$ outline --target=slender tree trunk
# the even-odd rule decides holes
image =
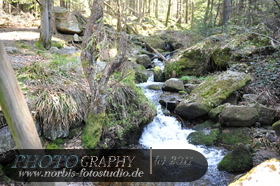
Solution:
[[[194,9],[195,5],[194,0],[191,0],[191,25],[192,29],[194,25]]]
[[[186,0],[185,13],[185,23],[188,23],[189,19],[189,0]]]
[[[158,0],[156,0],[155,9],[155,17],[158,18],[158,7],[159,5]]]
[[[61,8],[62,7],[66,7],[65,0],[61,0],[59,1],[60,3]]]
[[[182,0],[177,0],[177,17],[178,21],[177,21],[180,25],[182,22]]]
[[[208,25],[207,24],[209,17],[208,18],[210,6],[210,0],[208,0],[207,3],[207,5],[204,17],[204,22],[203,20],[204,25]]]
[[[121,25],[121,14],[122,10],[121,9],[120,0],[117,0],[117,31],[120,32],[122,30]]]
[[[167,27],[168,26],[169,16],[170,18],[171,4],[171,0],[169,0],[168,4],[168,8],[166,17],[165,26]]]
[[[42,44],[45,49],[49,49],[51,46],[51,40],[53,32],[53,27],[52,29],[53,23],[53,4],[52,0],[41,0],[40,3],[41,21],[41,26],[39,42]]]
[[[225,0],[224,3],[223,18],[222,25],[226,25],[228,22],[230,18],[231,12],[231,0]]]

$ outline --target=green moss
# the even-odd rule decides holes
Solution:
[[[277,136],[280,136],[280,120],[276,122],[272,125],[272,129],[275,130]]]
[[[49,143],[46,145],[46,149],[60,149],[60,148],[57,144],[53,143]]]
[[[219,162],[218,167],[219,170],[224,170],[230,172],[243,172],[251,169],[253,165],[253,161],[252,156],[249,150],[242,144],[237,144],[232,151],[225,155],[221,161]]]
[[[217,141],[219,136],[220,130],[218,129],[209,129],[207,130],[197,131],[190,134],[189,135],[187,138],[190,143],[196,145],[203,145],[210,146],[216,144]]]
[[[230,59],[231,54],[230,53],[231,49],[227,47],[225,48],[218,48],[215,50],[213,52],[212,56],[211,56],[213,60],[216,67],[214,68],[224,68],[228,66],[228,63]]]
[[[35,47],[36,48],[40,50],[43,50],[44,52],[45,49],[42,44],[38,41],[37,41],[34,43]]]
[[[105,124],[107,120],[107,116],[105,112],[95,115],[94,113],[90,112],[89,111],[87,120],[86,125],[83,130],[82,139],[82,143],[85,148],[94,149],[97,145],[99,143],[102,132],[102,128],[104,124]]]
[[[250,129],[248,128],[234,128],[233,127],[224,129],[223,130],[220,136],[221,142],[223,144],[230,145],[234,145],[240,143],[247,144],[251,144],[252,142],[252,138],[251,140],[252,133]]]
[[[218,117],[220,113],[221,113],[224,108],[230,105],[231,104],[228,103],[221,105],[211,110],[210,111],[208,114],[210,118],[214,120],[218,120]]]

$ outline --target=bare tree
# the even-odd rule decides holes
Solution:
[[[169,0],[168,3],[168,8],[166,17],[165,26],[167,27],[168,26],[169,16],[170,18],[171,4],[171,0]]]
[[[96,119],[105,118],[106,100],[108,95],[107,86],[110,77],[119,67],[125,60],[126,42],[124,38],[121,39],[120,48],[120,53],[119,57],[107,63],[105,69],[101,72],[96,70],[97,66],[97,60],[101,52],[102,48],[100,46],[104,40],[103,11],[103,0],[94,0],[91,11],[91,15],[87,24],[85,31],[84,39],[82,45],[83,50],[81,54],[81,61],[84,72],[88,81],[91,92],[91,100],[90,107],[88,113],[86,127],[91,126],[95,129],[91,129],[92,135],[97,138],[101,136],[102,126],[98,125]],[[94,147],[97,143],[91,145],[91,147]]]

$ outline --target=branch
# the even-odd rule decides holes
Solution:
[[[278,0],[274,0],[274,1],[277,5],[280,11],[280,4],[276,1]]]

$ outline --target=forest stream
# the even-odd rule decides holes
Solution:
[[[200,179],[196,181],[188,183],[177,183],[174,185],[228,185],[230,181],[231,174],[217,170],[217,165],[226,153],[226,149],[220,149],[216,147],[207,147],[200,145],[195,145],[188,143],[187,137],[191,132],[195,131],[191,129],[183,128],[180,122],[176,118],[172,116],[168,116],[164,115],[162,106],[159,103],[160,95],[162,94],[162,90],[152,90],[148,88],[151,85],[159,85],[164,83],[158,82],[154,82],[154,78],[153,73],[149,73],[149,78],[147,82],[138,84],[144,91],[145,96],[155,104],[157,111],[157,115],[150,124],[145,127],[139,142],[144,148],[163,149],[190,149],[195,150],[203,154],[206,158],[208,162],[208,170],[206,174]],[[162,68],[164,68],[163,63],[155,59],[154,62]]]

